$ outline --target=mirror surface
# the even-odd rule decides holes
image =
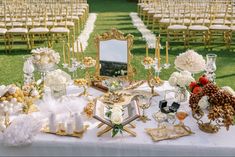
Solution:
[[[108,76],[112,77],[123,76],[127,75],[128,56],[128,44],[127,40],[120,40],[112,39],[110,40],[104,41],[100,41],[100,48],[99,46],[100,52],[100,59],[99,57],[100,63],[100,75],[103,76]]]

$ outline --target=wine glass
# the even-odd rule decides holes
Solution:
[[[184,121],[185,119],[188,115],[188,113],[184,110],[180,109],[176,112],[176,116],[180,123],[180,125],[184,126],[182,125],[184,125]]]
[[[149,98],[146,96],[145,96],[142,95],[138,97],[138,104],[139,106],[142,110],[143,111],[141,116],[140,116],[139,120],[145,123],[148,121],[152,120],[151,119],[150,120],[146,114],[145,115],[145,110],[149,108],[151,104],[150,102],[150,98]]]

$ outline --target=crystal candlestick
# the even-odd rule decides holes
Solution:
[[[206,57],[207,61],[206,63],[206,67],[205,69],[206,73],[205,73],[208,78],[211,82],[215,83],[216,75],[215,73],[216,69],[216,61],[217,55],[215,54],[207,54]]]

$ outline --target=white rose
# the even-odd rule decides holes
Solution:
[[[10,86],[10,88],[8,90],[9,94],[14,94],[16,92],[17,88],[18,87]]]
[[[122,106],[120,105],[114,105],[112,109],[111,110],[112,113],[118,113],[122,114]]]
[[[178,72],[173,72],[171,75],[171,77],[176,77],[177,79],[180,75],[180,73]]]
[[[0,88],[0,97],[2,97],[7,91],[6,90],[6,86],[5,85],[1,85]]]
[[[117,112],[113,112],[111,115],[111,122],[114,124],[121,124],[123,121],[122,113]]]
[[[200,100],[198,104],[201,109],[205,110],[210,104],[208,101],[209,97],[207,96],[203,96]]]
[[[185,85],[188,86],[191,82],[195,82],[195,79],[191,76],[185,76]]]
[[[176,86],[177,84],[177,77],[171,76],[173,77],[168,78],[170,79],[168,80],[170,85],[172,86]]]
[[[35,97],[39,95],[39,92],[35,89],[31,92],[31,96]]]
[[[50,59],[49,58],[48,56],[42,56],[41,58],[41,62],[40,60],[41,64],[48,64]]]
[[[185,70],[186,71],[181,71],[180,74],[183,75],[187,76],[191,76],[191,73]]]
[[[37,55],[34,56],[34,60],[39,61],[41,58],[41,56],[37,54]]]

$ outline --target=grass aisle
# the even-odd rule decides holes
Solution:
[[[140,33],[132,24],[131,19],[129,16],[130,12],[136,12],[136,3],[130,2],[126,0],[87,0],[90,5],[90,12],[98,13],[98,15],[95,28],[89,40],[89,45],[86,50],[85,53],[86,56],[96,56],[96,51],[94,43],[94,39],[95,35],[108,31],[112,28],[116,28],[120,30],[126,34],[129,33],[135,36],[134,43],[134,47],[132,51],[134,58],[131,64],[136,68],[137,72],[135,79],[145,79],[146,72],[140,62],[145,55],[145,44]],[[23,62],[23,57],[29,53],[25,50],[26,46],[16,46],[17,49],[12,52],[12,54],[4,54],[4,46],[0,44],[0,84],[7,84],[17,82],[22,82],[23,76],[22,70]],[[218,55],[217,66],[217,83],[222,86],[228,85],[235,89],[235,52],[229,52],[222,50],[218,50],[210,53],[215,53]],[[176,56],[180,53],[186,51],[182,46],[174,45],[173,49],[169,51],[169,60],[172,65],[173,63]],[[175,71],[174,67],[172,66],[167,70],[163,70],[161,74],[161,79],[168,79],[171,73]],[[204,56],[209,52],[203,49],[203,46],[194,48],[195,50]],[[55,49],[56,50],[62,53],[62,47],[60,44],[56,44]],[[161,50],[163,62],[165,59],[165,50]],[[150,55],[154,56],[154,50],[150,50]],[[164,46],[164,37],[161,44]]]

